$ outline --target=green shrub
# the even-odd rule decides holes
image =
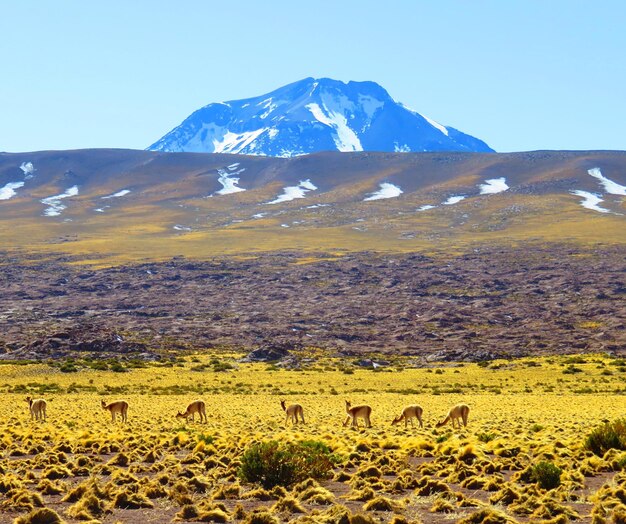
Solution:
[[[72,362],[65,362],[59,368],[61,372],[66,373],[70,373],[77,372],[78,370],[74,363]]]
[[[255,444],[249,447],[243,454],[238,474],[241,479],[248,482],[261,484],[264,488],[269,489],[275,486],[288,486],[294,483],[310,478],[318,479],[327,478],[331,475],[334,464],[337,460],[325,443],[316,441],[305,441],[294,443],[283,443],[273,440]]]
[[[541,488],[548,490],[553,489],[559,486],[561,482],[561,476],[562,470],[552,463],[547,461],[542,461],[532,467],[531,474],[531,478],[538,483]]]
[[[592,431],[587,437],[585,444],[585,448],[591,451],[598,456],[603,456],[609,449],[626,450],[626,419],[619,419],[612,422],[608,422]]]
[[[111,371],[120,373],[123,372],[127,372],[127,369],[119,362],[116,361],[112,363],[110,367]]]

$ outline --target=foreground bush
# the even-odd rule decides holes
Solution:
[[[559,486],[561,482],[561,469],[552,463],[546,461],[542,461],[532,467],[531,474],[532,479],[542,488],[548,490],[553,489]]]
[[[603,456],[609,449],[626,450],[626,419],[619,419],[612,422],[608,422],[592,431],[588,436],[585,442],[586,449],[591,450],[596,456]]]
[[[265,488],[272,488],[276,486],[288,486],[292,484],[309,478],[320,479],[327,478],[331,475],[334,464],[336,460],[328,447],[324,443],[316,441],[305,441],[294,443],[283,443],[273,440],[252,445],[244,453],[241,459],[241,465],[238,473],[240,478],[247,482],[260,484]]]

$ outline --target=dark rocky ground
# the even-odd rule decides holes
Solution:
[[[591,352],[626,353],[626,252],[623,247],[596,248],[588,251],[566,246],[524,246],[517,248],[482,248],[461,256],[431,257],[415,254],[385,254],[361,253],[299,265],[300,253],[266,254],[253,259],[222,258],[209,261],[195,261],[179,258],[164,262],[95,270],[66,264],[67,259],[42,259],[0,255],[0,358],[13,359],[85,356],[155,358],[161,350],[223,347],[250,350],[263,346],[289,348],[321,347],[343,356],[376,353],[420,356],[427,360],[476,360],[527,355]]]

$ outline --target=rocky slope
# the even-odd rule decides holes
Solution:
[[[316,347],[347,357],[371,353],[410,355],[423,360],[480,360],[498,357],[587,352],[626,353],[626,278],[623,247],[575,249],[570,246],[526,244],[517,248],[485,248],[456,256],[441,256],[359,253],[313,259],[294,253],[263,255],[246,259],[222,258],[204,262],[181,259],[96,270],[66,264],[70,261],[45,257],[20,258],[5,255],[0,258],[0,359],[82,356],[108,357],[112,355],[152,357],[156,350],[231,346],[245,351],[261,347],[297,348]]]

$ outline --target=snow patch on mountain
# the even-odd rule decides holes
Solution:
[[[58,216],[68,207],[61,202],[65,199],[79,195],[79,187],[75,185],[67,189],[64,193],[63,193],[45,198],[39,201],[48,207],[44,211],[42,215],[50,217]]]
[[[449,136],[449,132],[447,128],[435,121],[428,117],[424,115],[421,115],[429,124],[437,129],[443,133],[444,135]]]
[[[239,133],[235,133],[227,131],[222,135],[221,139],[213,139],[213,153],[239,153],[245,148],[251,145],[260,135],[269,130],[266,128],[262,128],[254,131]],[[252,151],[248,154],[254,154]]]
[[[456,195],[458,196],[453,196],[449,197],[446,201],[442,202],[443,205],[452,205],[457,203],[467,198],[465,195]]]
[[[436,208],[437,206],[429,204],[426,204],[421,206],[416,210],[419,211],[425,211]]]
[[[384,107],[385,102],[377,99],[375,97],[368,95],[358,94],[358,100],[359,104],[362,110],[367,116],[370,122],[378,110]]]
[[[485,180],[485,183],[479,186],[480,192],[481,195],[488,194],[496,194],[508,190],[509,186],[507,185],[505,177],[501,177],[494,179],[489,179]]]
[[[294,200],[294,199],[305,198],[305,194],[318,189],[309,179],[299,182],[298,186],[289,186],[283,188],[283,194],[279,195],[275,200],[265,203],[272,205]]]
[[[131,191],[127,189],[123,189],[113,194],[101,197],[103,199],[109,199],[122,197],[130,193]]]
[[[600,168],[593,168],[588,170],[588,174],[593,177],[597,179],[602,185],[607,193],[615,195],[619,195],[626,196],[626,186],[621,185],[603,176],[601,172]]]
[[[305,106],[313,115],[317,121],[334,129],[335,133],[333,137],[334,142],[338,150],[343,152],[354,151],[364,151],[359,139],[355,132],[348,126],[346,117],[343,114],[329,110],[325,107],[325,113],[317,103],[312,103]]]
[[[240,178],[236,176],[246,170],[242,168],[238,170],[230,172],[224,169],[217,169],[218,176],[218,182],[222,185],[222,189],[219,190],[214,194],[219,195],[225,195],[245,191],[245,189],[238,186]],[[232,164],[236,167],[240,164]],[[229,165],[227,169],[231,169]]]
[[[34,177],[34,173],[36,170],[32,162],[23,162],[20,166],[20,168],[24,174],[26,179],[32,178],[33,175]]]
[[[611,213],[608,209],[598,206],[603,200],[600,196],[586,191],[580,190],[572,190],[571,193],[584,199],[579,203],[584,207],[598,212],[605,213]]]
[[[1,188],[0,189],[0,200],[9,200],[17,194],[15,190],[20,188],[24,186],[24,182],[19,181],[17,182],[10,182]]]
[[[401,188],[393,184],[384,182],[379,184],[380,188],[378,191],[365,198],[364,201],[371,201],[398,197],[398,196],[404,192]]]
[[[274,110],[278,108],[278,105],[272,102],[272,97],[269,98],[256,105],[258,106],[262,106],[262,108],[267,110],[265,112],[259,115],[259,118],[264,119],[266,119]]]

